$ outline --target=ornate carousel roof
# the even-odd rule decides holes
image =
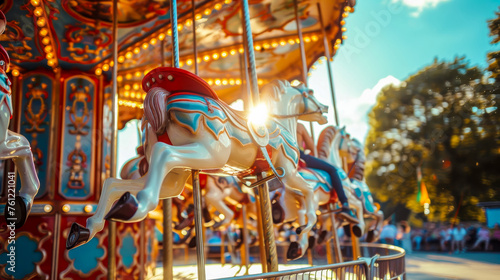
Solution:
[[[7,49],[11,58],[13,75],[40,68],[67,70],[80,69],[94,75],[104,75],[109,81],[112,64],[112,0],[4,0],[0,7],[9,21],[6,32],[0,37],[1,44]],[[118,0],[119,53],[118,58],[118,80],[121,105],[129,106],[134,111],[138,109],[144,95],[140,90],[140,83],[147,71],[160,65],[162,56],[166,59],[168,66],[171,59],[171,41],[169,0]],[[241,97],[242,69],[240,61],[243,50],[242,28],[240,14],[240,1],[230,0],[207,1],[195,0],[195,10],[199,73],[218,93],[222,99],[229,103]],[[292,80],[301,76],[299,41],[293,0],[250,0],[250,11],[259,84],[277,78]],[[342,42],[344,19],[353,10],[354,0],[298,0],[298,12],[301,22],[308,67],[325,53],[318,6],[321,11],[332,55]],[[179,0],[178,5],[180,67],[194,72],[194,67],[191,0]]]

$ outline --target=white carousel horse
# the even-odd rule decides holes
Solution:
[[[283,189],[279,189],[272,193],[273,201],[273,221],[277,224],[288,222],[298,221],[299,225],[303,225],[304,223],[306,210],[304,206],[304,197],[300,192]],[[310,184],[314,186],[314,206],[317,214],[321,207],[328,209],[331,203],[334,207],[337,205],[338,199],[332,192],[330,183],[330,177],[328,173],[321,170],[304,167],[299,169],[301,176]],[[361,237],[363,224],[360,220],[360,224],[353,224],[353,231],[357,237]],[[308,240],[308,235],[302,235],[302,226],[299,226],[295,232],[299,234],[298,241],[299,244]],[[319,219],[323,222],[322,226],[326,226],[330,221],[330,219]],[[290,248],[297,248],[297,242],[291,242]],[[290,256],[288,256],[289,259],[295,254],[289,249]],[[340,174],[341,172],[339,169],[337,169]],[[343,184],[346,184],[343,179]],[[321,239],[324,239],[324,235]]]
[[[383,227],[384,217],[383,212],[379,210],[380,206],[376,203],[374,203],[373,198],[365,180],[364,173],[365,161],[366,161],[363,149],[363,145],[356,139],[351,139],[349,135],[342,133],[342,139],[346,142],[340,145],[340,153],[342,158],[346,159],[348,167],[348,176],[355,187],[356,196],[363,202],[364,218],[373,218],[375,223],[373,226],[367,227],[367,233],[366,242],[372,242],[377,241]]]
[[[7,221],[9,225],[13,223],[16,229],[23,226],[30,212],[33,201],[40,187],[40,183],[36,171],[29,141],[22,135],[8,130],[9,125],[13,112],[11,97],[11,83],[5,72],[8,67],[10,62],[8,54],[4,48],[0,46],[0,160],[12,159],[18,170],[21,180],[21,187],[17,196],[9,190],[8,195],[8,200],[4,212],[5,218],[14,218],[15,222],[9,219]],[[6,22],[5,15],[0,10],[0,35],[5,29]]]
[[[282,179],[288,187],[301,191],[305,198],[307,222],[304,233],[309,232],[316,222],[313,201],[313,188],[296,172],[299,154],[295,138],[297,120],[314,121],[324,124],[328,121],[323,113],[327,111],[327,106],[321,104],[310,94],[302,94],[285,81],[274,81],[262,89],[260,100],[271,110],[273,118],[268,120],[265,128],[257,127],[241,116],[218,98],[206,82],[191,73],[181,69],[162,67],[151,71],[143,80],[143,88],[147,93],[144,106],[145,116],[148,122],[147,141],[153,143],[160,139],[157,143],[146,147],[146,154],[150,165],[149,172],[143,177],[133,180],[107,179],[104,184],[99,204],[96,213],[87,220],[87,228],[73,223],[67,242],[66,247],[70,249],[87,242],[104,227],[105,213],[108,219],[127,222],[135,222],[144,219],[148,212],[156,208],[160,198],[176,197],[183,189],[192,169],[227,175],[239,175],[255,167],[258,152],[263,150],[259,144],[264,142],[272,153],[270,157],[271,164],[282,169]],[[305,244],[301,245],[301,252],[305,252]],[[269,139],[266,144],[262,139]],[[113,206],[116,199],[120,200]]]
[[[235,216],[235,211],[228,206],[228,203],[233,206],[237,206],[243,204],[247,205],[248,215],[257,220],[256,211],[256,204],[252,202],[252,198],[250,194],[244,192],[236,178],[232,177],[207,176],[205,187],[205,201],[207,206],[212,206],[220,213],[224,215],[220,222],[214,225],[214,229],[221,227],[224,228],[228,226],[233,220]],[[255,226],[250,223],[250,227],[255,228]]]
[[[356,195],[355,188],[343,168],[343,163],[339,151],[342,140],[342,135],[341,130],[333,126],[329,126],[322,131],[319,137],[317,149],[319,158],[324,160],[337,167],[346,197],[348,198],[350,208],[355,210],[359,223],[357,227],[353,227],[353,233],[360,238],[365,232],[365,227],[363,203]]]

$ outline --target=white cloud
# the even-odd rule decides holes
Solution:
[[[429,8],[434,8],[440,3],[445,2],[450,0],[393,0],[391,1],[395,3],[400,2],[404,5],[409,7],[415,9],[411,14],[412,16],[417,17],[418,17],[423,10]]]
[[[392,84],[397,86],[401,84],[401,81],[390,75],[379,80],[376,85],[371,88],[365,89],[359,97],[343,101],[342,102],[342,108],[349,108],[347,109],[339,110],[340,122],[342,125],[346,125],[346,130],[355,138],[364,143],[368,130],[368,114],[373,106],[375,105],[378,93],[385,87]]]

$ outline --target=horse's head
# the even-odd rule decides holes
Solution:
[[[339,153],[341,157],[347,160],[347,163],[352,163],[355,159],[358,149],[354,146],[350,137],[350,134],[346,132],[345,126],[339,130],[340,136],[340,140],[338,150],[339,148]]]
[[[289,117],[296,117],[299,119],[306,121],[315,121],[321,124],[326,124],[327,120],[323,113],[328,113],[328,106],[320,103],[314,96],[311,91],[307,90],[301,91],[291,86],[289,82],[285,80],[275,80],[262,88],[261,93],[261,97],[267,104],[272,116],[284,118]]]

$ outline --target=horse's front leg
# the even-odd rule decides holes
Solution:
[[[373,215],[375,218],[375,224],[374,228],[370,228],[366,239],[367,242],[373,242],[377,240],[378,240],[379,237],[382,229],[383,227],[383,217],[384,219],[383,212],[379,210],[373,213]]]
[[[359,222],[358,224],[354,225],[353,224],[352,230],[353,228],[353,233],[358,237],[364,236],[363,235],[365,231],[365,226],[363,210],[363,204],[361,200],[360,200],[352,193],[350,188],[343,187],[346,195],[348,199],[350,208],[352,208],[356,210],[356,217],[358,218]]]
[[[125,180],[113,178],[109,178],[105,180],[97,208],[95,213],[87,219],[86,228],[76,223],[73,223],[66,244],[66,248],[71,249],[84,244],[89,241],[99,232],[104,228],[105,222],[105,215],[111,208],[114,202],[120,198],[125,193],[136,195],[143,187],[146,180],[142,178],[130,180]]]
[[[143,220],[146,216],[148,212],[153,210],[157,207],[163,183],[166,177],[174,168],[209,169],[216,169],[221,168],[227,163],[230,153],[230,148],[222,144],[220,138],[218,142],[211,138],[203,143],[195,143],[179,146],[173,146],[160,142],[156,143],[152,149],[151,159],[148,172],[145,176],[146,180],[145,188],[137,194],[137,198],[131,195],[129,200],[125,201],[120,200],[115,206],[119,208],[126,207],[129,211],[119,217],[109,216],[110,219],[119,221],[130,222],[135,222]],[[182,188],[173,192],[166,191],[165,198],[180,195]],[[225,143],[229,143],[228,135],[221,135],[221,138],[225,137]]]
[[[24,225],[30,212],[31,207],[33,203],[34,198],[39,190],[40,184],[33,161],[33,156],[31,150],[29,141],[22,135],[7,130],[7,139],[0,144],[0,158],[5,159],[11,158],[16,166],[21,179],[21,187],[18,196],[16,196],[15,215],[16,220],[15,227],[19,228]],[[4,209],[7,211],[8,207]]]
[[[307,221],[306,225],[302,224],[297,233],[301,234],[303,232],[307,235],[308,233],[316,223],[317,219],[315,203],[314,202],[315,200],[313,188],[296,170],[291,170],[292,174],[288,173],[283,179],[286,186],[295,189],[299,190],[304,196],[305,212],[305,216],[307,217]]]
[[[308,236],[310,231],[301,230],[303,231],[297,232],[298,237],[297,241],[293,241],[291,242],[287,251],[287,260],[294,260],[299,258],[303,256],[307,249],[309,244]],[[300,197],[295,197],[288,200],[298,201],[300,206],[299,210],[293,209],[287,208],[287,212],[290,211],[296,214],[297,221],[299,224],[301,226],[306,224],[306,219],[307,211],[305,207],[305,202],[304,198]]]
[[[226,204],[224,200],[226,195],[217,188],[215,180],[211,177],[207,175],[207,179],[205,199],[207,204],[212,206],[218,211],[224,215],[224,219],[214,225],[214,229],[220,227],[224,228],[231,223],[234,217],[234,213]]]

